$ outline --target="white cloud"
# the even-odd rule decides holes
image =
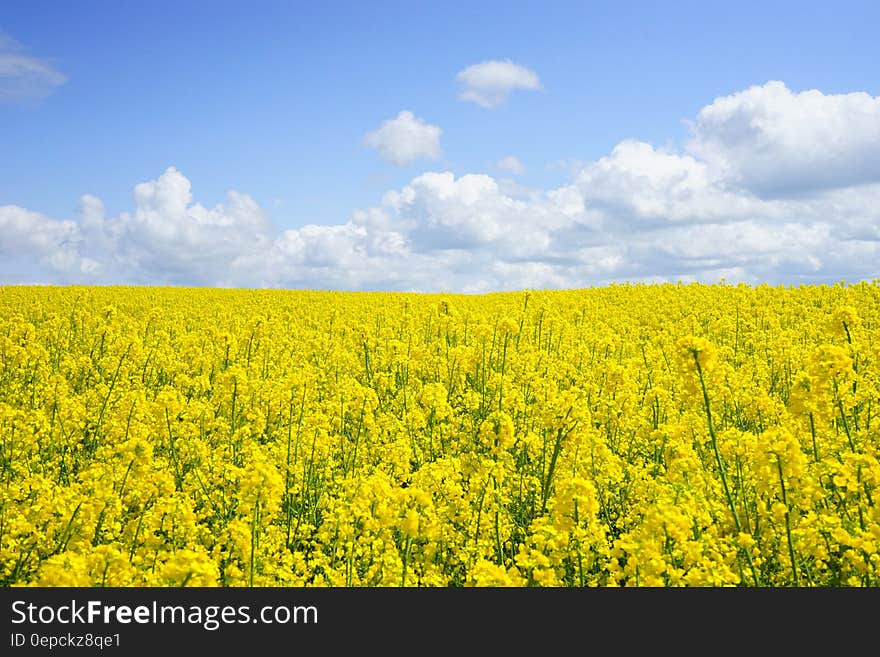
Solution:
[[[880,181],[880,97],[873,97],[866,93],[826,94],[816,90],[794,93],[778,80],[718,99],[701,110],[692,126],[693,137],[687,147],[689,152],[703,161],[727,182],[765,197],[774,197],[813,193],[825,189],[851,186]]]
[[[525,200],[515,199],[505,193],[494,179],[485,174],[469,174],[456,178],[451,172],[437,173],[420,174],[399,192],[389,192],[383,200],[383,210],[389,226],[407,237],[407,241],[416,252],[423,253],[458,250],[472,251],[485,249],[505,257],[516,259],[550,257],[555,231],[574,225],[583,211],[583,206],[572,202],[572,198],[560,190],[546,194],[536,194]]]
[[[526,169],[522,162],[515,156],[510,155],[503,158],[496,163],[496,168],[514,175],[522,175]]]
[[[534,91],[541,89],[541,83],[536,73],[528,68],[515,64],[509,60],[489,60],[465,68],[456,75],[457,80],[462,84],[463,88],[459,96],[461,100],[474,102],[484,108],[494,108],[505,102],[510,94],[517,89]]]
[[[750,195],[729,191],[712,173],[706,163],[689,156],[660,150],[644,142],[627,140],[618,144],[610,155],[583,166],[574,179],[589,203],[592,210],[617,221],[664,224],[682,222],[729,221],[748,217],[757,212],[772,212],[773,204],[763,203]]]
[[[29,101],[41,99],[52,93],[54,89],[64,83],[67,78],[48,61],[25,54],[20,44],[7,35],[0,33],[0,103],[8,103]]]
[[[441,128],[428,124],[409,111],[404,110],[399,113],[395,119],[386,120],[379,128],[367,134],[364,140],[365,145],[376,149],[384,159],[397,166],[406,166],[421,158],[436,158],[440,156],[440,144]]]
[[[83,266],[83,260],[78,254],[79,229],[77,223],[70,221],[56,221],[16,206],[0,206],[0,254],[5,262],[18,258],[33,258],[50,270],[57,272],[75,272]]]
[[[272,228],[266,221],[261,209],[251,197],[234,191],[227,193],[227,202],[210,209],[192,201],[189,180],[173,167],[169,167],[158,179],[138,184],[134,189],[134,213],[125,212],[113,218],[105,219],[103,204],[97,197],[86,195],[81,197],[80,221],[58,221],[12,206],[0,206],[0,254],[5,256],[30,254],[38,259],[51,279],[56,280],[63,273],[73,282],[116,281],[137,283],[214,285],[224,282],[228,266],[236,257],[263,251],[272,244]]]
[[[117,271],[126,272],[140,280],[149,280],[159,274],[163,282],[178,283],[191,280],[201,284],[212,284],[219,274],[225,274],[226,265],[234,258],[266,249],[272,242],[272,229],[257,203],[248,195],[233,191],[227,192],[227,202],[211,208],[192,202],[189,180],[173,167],[169,167],[158,179],[137,185],[134,189],[135,212],[122,214],[104,225],[104,235],[115,243],[114,264]]]
[[[872,280],[880,275],[880,183],[852,175],[834,182],[806,176],[793,165],[784,170],[792,145],[777,158],[782,171],[772,189],[797,182],[801,192],[783,196],[755,188],[730,161],[758,161],[767,154],[747,135],[743,147],[728,139],[723,167],[717,158],[689,145],[681,151],[632,140],[621,141],[607,156],[578,166],[569,183],[547,191],[516,188],[489,175],[429,171],[386,193],[377,205],[356,211],[338,223],[279,230],[270,224],[254,198],[231,190],[224,202],[210,209],[194,201],[190,181],[172,166],[157,178],[134,186],[133,210],[108,218],[99,198],[83,195],[79,220],[56,220],[16,206],[0,206],[0,280],[7,282],[96,282],[314,288],[479,291],[547,287],[575,287],[619,281],[711,281],[787,283]],[[872,103],[836,103],[841,119],[865,136],[861,110]],[[863,150],[839,148],[841,170],[855,172],[863,162]],[[791,115],[813,111],[813,96],[792,95]],[[817,163],[825,156],[807,129],[807,140],[813,139]],[[851,142],[843,135],[824,150]]]

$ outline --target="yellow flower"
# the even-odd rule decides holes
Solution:
[[[493,411],[481,425],[479,433],[479,437],[480,443],[494,453],[498,453],[512,447],[516,439],[514,423],[512,419],[507,413],[500,411]]]
[[[160,288],[0,287],[0,582],[8,586],[756,586],[877,586],[880,582],[880,466],[874,438],[880,398],[880,325],[872,319],[880,306],[880,281],[833,288],[708,285],[611,285],[600,288],[470,295]]]
[[[676,359],[682,372],[690,372],[696,369],[698,364],[703,373],[711,371],[717,363],[718,355],[717,347],[705,338],[689,335],[679,340],[676,344]]]

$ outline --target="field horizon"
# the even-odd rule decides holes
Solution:
[[[850,281],[842,279],[831,283],[802,282],[798,283],[778,283],[717,280],[712,282],[680,280],[676,281],[648,281],[624,280],[590,285],[569,287],[528,287],[468,292],[461,291],[439,290],[358,289],[307,287],[265,287],[198,285],[166,285],[109,283],[105,284],[8,283],[0,284],[0,290],[7,289],[111,290],[144,289],[196,291],[242,292],[330,293],[337,294],[374,294],[475,297],[529,293],[569,293],[612,288],[678,288],[690,286],[714,288],[740,288],[761,289],[766,288],[792,290],[804,288],[850,288],[858,286],[880,286],[880,278]]]

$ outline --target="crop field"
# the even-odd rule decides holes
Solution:
[[[476,295],[114,287],[0,287],[0,580],[4,586],[878,586],[880,570],[880,284],[828,286],[622,285],[571,291],[530,291]]]

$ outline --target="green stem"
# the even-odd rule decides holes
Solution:
[[[710,402],[704,377],[697,353],[692,353],[700,381],[707,417],[709,431],[714,454],[728,505],[731,511],[736,529],[738,534],[742,532],[741,525],[728,485],[725,467],[719,452],[716,433],[712,416]],[[741,549],[738,552],[738,559],[740,554],[745,554],[747,560],[752,573],[754,583],[757,587],[759,583],[756,571],[749,554]]]
[[[819,458],[817,446],[815,424],[813,412],[811,411],[809,414],[810,425],[812,440],[813,453],[815,462],[819,462]]]
[[[697,354],[693,352],[693,355],[700,381],[707,417],[710,436],[714,454],[728,505],[731,511],[738,534],[741,530],[741,525],[729,488],[726,473],[726,469],[720,455],[717,442],[717,438],[711,411],[710,402],[701,366],[699,362]]]
[[[852,452],[855,454],[856,450],[849,427],[844,411],[840,397],[838,395],[837,400],[837,404],[843,426],[847,437],[848,443]]]
[[[785,523],[787,540],[793,575],[793,580],[795,587],[799,586],[799,579],[796,564],[790,525],[790,516],[782,466],[780,455],[777,452],[777,467],[780,480],[782,496],[782,501],[786,508],[785,515]]]
[[[408,561],[410,552],[411,541],[411,537],[408,536],[406,540],[404,554],[402,562],[401,587],[405,586],[407,570]]]
[[[249,561],[249,586],[253,587],[254,578],[255,558],[257,539],[257,530],[259,518],[260,502],[260,494],[258,493],[255,503],[252,521],[251,532],[250,558]]]

